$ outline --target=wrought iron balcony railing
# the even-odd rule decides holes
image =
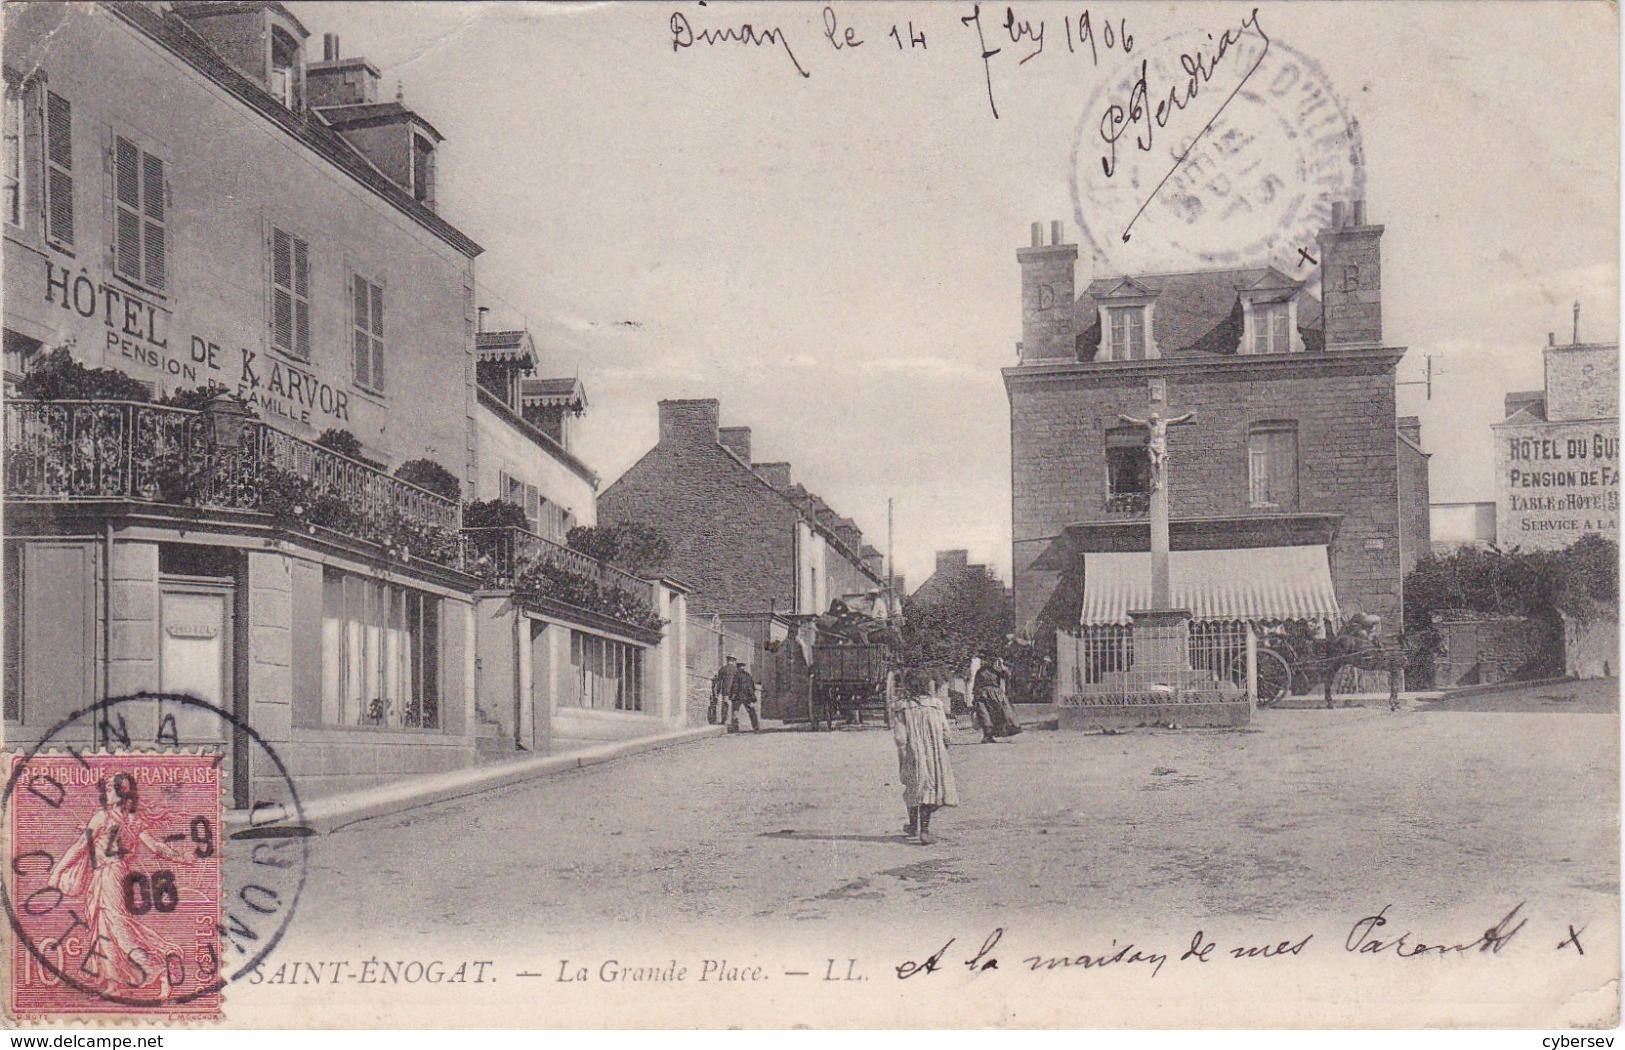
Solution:
[[[490,587],[509,587],[651,629],[659,629],[655,584],[516,526],[497,528],[472,528],[463,530],[465,568]]]
[[[1109,515],[1127,517],[1148,515],[1150,498],[1149,493],[1141,492],[1127,492],[1109,495],[1104,504],[1104,512]]]
[[[339,454],[278,431],[236,409],[197,411],[135,402],[11,400],[4,405],[5,495],[8,500],[41,501],[119,500],[266,512],[290,528],[310,530],[320,527],[380,545],[403,559],[419,558],[447,566],[459,566],[459,504]]]

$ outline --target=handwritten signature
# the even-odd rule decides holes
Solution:
[[[1184,163],[1193,148],[1214,124],[1261,65],[1270,48],[1270,39],[1260,24],[1258,8],[1254,8],[1237,28],[1228,29],[1221,34],[1211,55],[1202,50],[1180,53],[1179,64],[1187,76],[1167,88],[1153,108],[1150,104],[1151,92],[1148,82],[1148,60],[1142,60],[1139,75],[1132,87],[1126,104],[1110,103],[1102,114],[1098,133],[1109,148],[1100,161],[1106,178],[1114,177],[1118,164],[1118,142],[1133,129],[1133,145],[1144,153],[1153,148],[1157,129],[1165,129],[1174,116],[1188,107],[1211,81],[1228,53],[1251,29],[1263,42],[1263,48],[1220,106],[1180,153],[1172,166],[1148,195],[1123,230],[1122,241],[1129,242],[1133,225],[1172,176]]]

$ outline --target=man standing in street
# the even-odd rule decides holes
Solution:
[[[722,724],[731,711],[733,685],[740,667],[735,657],[728,656],[713,678],[708,713],[708,724]]]
[[[753,732],[760,732],[760,724],[757,708],[756,685],[748,669],[742,665],[737,665],[733,678],[730,694],[729,732],[739,732],[738,711],[741,706],[745,707],[749,715]]]

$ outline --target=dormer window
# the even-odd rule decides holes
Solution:
[[[1137,306],[1116,306],[1106,308],[1107,330],[1106,358],[1110,360],[1143,360],[1148,356],[1146,335],[1147,307]]]
[[[1251,354],[1279,354],[1291,352],[1292,346],[1290,335],[1290,311],[1288,302],[1255,304]]]
[[[414,133],[412,137],[412,182],[414,199],[430,208],[434,208],[434,145],[428,138],[421,134]]]
[[[268,88],[271,95],[286,108],[297,112],[301,106],[301,87],[302,71],[300,58],[301,44],[290,34],[279,27],[273,27],[271,34],[271,60],[268,81]]]

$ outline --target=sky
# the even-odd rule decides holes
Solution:
[[[486,248],[476,268],[488,328],[527,327],[537,339],[544,374],[581,376],[590,401],[576,449],[608,485],[656,441],[659,399],[717,397],[724,426],[751,426],[756,461],[790,460],[794,475],[885,549],[888,498],[895,501],[895,568],[919,582],[939,549],[962,548],[1009,579],[1009,413],[999,369],[1014,364],[1021,331],[1019,249],[1033,221],[1063,220],[1069,242],[1088,224],[1076,278],[1200,268],[1208,257],[1172,233],[1166,208],[1147,208],[1127,246],[1105,229],[1106,200],[1086,131],[1137,64],[1218,47],[1226,31],[1269,38],[1277,60],[1312,70],[1359,132],[1358,179],[1382,238],[1384,342],[1409,348],[1399,373],[1399,413],[1421,416],[1434,502],[1494,500],[1491,433],[1507,391],[1540,388],[1546,333],[1568,342],[1578,301],[1582,342],[1618,341],[1619,24],[1606,3],[1078,4],[659,4],[353,4],[289,3],[313,37],[338,32],[345,57],[366,56],[381,70],[383,96],[396,93],[442,132],[436,190],[440,212]],[[1240,102],[1217,117],[1208,135],[1260,118]],[[748,24],[758,41],[706,43],[701,34]],[[1250,61],[1241,49],[1214,62],[1214,86],[1240,77],[1218,66]],[[1221,231],[1235,244],[1258,242],[1241,217]],[[1297,247],[1281,240],[1260,252],[1285,268]],[[1216,112],[1222,96],[1210,91],[1191,112]],[[1419,382],[1432,355],[1432,400]],[[1093,48],[1082,42],[1082,13],[1089,13]]]

